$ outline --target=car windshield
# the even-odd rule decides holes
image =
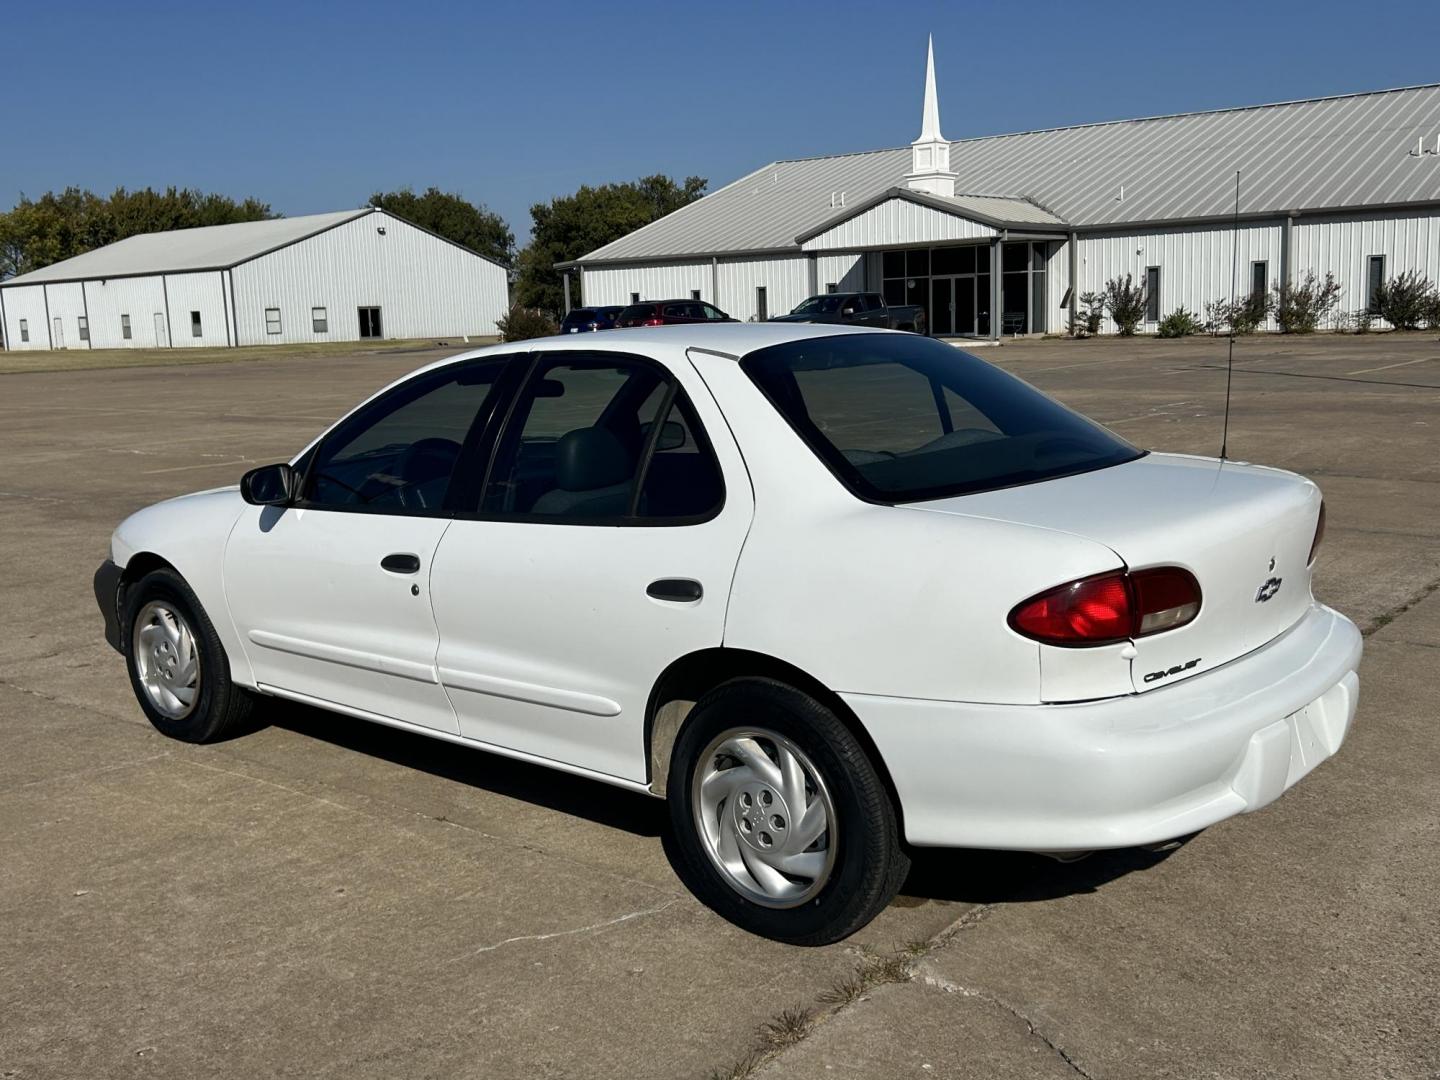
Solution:
[[[836,295],[827,294],[808,298],[793,310],[790,314],[827,314],[839,311],[843,297]]]
[[[860,334],[802,340],[753,352],[742,361],[742,368],[808,445],[855,494],[868,500],[891,503],[918,501],[1017,485],[1116,465],[1139,457],[1144,452],[1010,375],[947,344],[914,335]]]

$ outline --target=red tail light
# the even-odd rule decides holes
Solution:
[[[664,325],[663,320],[659,318],[652,318],[646,320],[642,325],[651,326],[657,326]]]
[[[1314,564],[1320,546],[1324,538],[1326,522],[1326,514],[1325,505],[1322,501],[1319,511],[1316,529],[1307,561],[1307,566]]]
[[[1074,581],[1046,591],[1021,603],[1009,614],[1009,625],[1021,635],[1048,644],[1064,646],[1090,646],[1110,644],[1183,626],[1193,620],[1201,608],[1201,590],[1192,573],[1177,567],[1162,567],[1131,573],[1120,571]]]

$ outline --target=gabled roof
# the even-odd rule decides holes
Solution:
[[[1440,129],[1440,83],[1393,90],[984,137],[953,142],[949,159],[958,190],[1031,202],[1077,229],[1140,223],[1227,217],[1234,212],[1235,172],[1242,171],[1241,215],[1327,209],[1348,209],[1440,201],[1440,154],[1411,155],[1419,136],[1431,150]],[[837,213],[831,198],[842,191],[850,207],[902,186],[912,161],[908,148],[775,162],[583,257],[579,262],[634,261],[745,252],[797,252],[796,237],[818,230]]]
[[[375,211],[369,207],[348,211],[140,234],[0,282],[5,287],[20,285],[229,268]]]
[[[1000,196],[980,195],[939,196],[901,187],[894,187],[846,208],[812,228],[795,236],[795,242],[802,245],[808,240],[845,222],[860,216],[893,199],[911,202],[999,229],[1035,229],[1063,231],[1066,223],[1057,216],[1028,200]]]

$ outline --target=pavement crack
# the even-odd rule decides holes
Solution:
[[[1085,1080],[1096,1080],[1093,1076],[1071,1057],[1067,1051],[1042,1031],[1032,1019],[1022,1011],[1003,999],[987,991],[963,985],[931,973],[923,973],[918,977],[922,983],[945,992],[985,1002],[1007,1013],[1026,1025],[1029,1034],[1041,1042],[1077,1075]]]
[[[1369,637],[1423,601],[1438,589],[1440,589],[1440,579],[1436,579],[1421,587],[1418,591],[1402,602],[1376,616],[1362,631],[1362,636]]]
[[[514,936],[495,943],[477,948],[450,959],[445,963],[455,963],[514,944],[526,942],[539,942],[597,932],[637,919],[660,913],[680,901],[681,897],[674,897],[652,908],[640,909],[606,920],[579,927],[546,933]]]

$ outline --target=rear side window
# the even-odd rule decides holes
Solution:
[[[651,318],[654,314],[656,305],[649,303],[631,304],[624,308],[617,317],[617,321],[641,320]]]
[[[805,340],[758,351],[744,358],[743,369],[815,453],[859,497],[876,502],[909,502],[1012,486],[1115,465],[1141,456],[1141,451],[1004,372],[938,341],[912,336],[858,334]]]
[[[680,523],[712,517],[724,500],[719,466],[685,396],[667,372],[645,361],[617,354],[555,354],[539,363],[522,388],[497,449],[480,509],[483,517],[563,524]]]

